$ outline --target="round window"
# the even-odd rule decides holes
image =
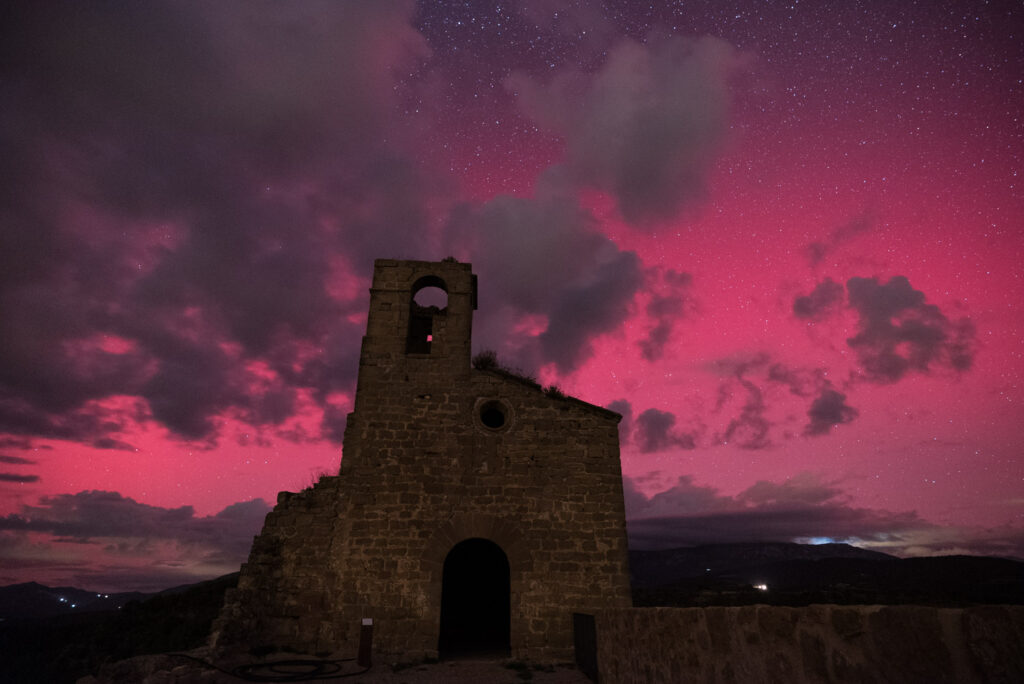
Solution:
[[[493,430],[498,430],[504,427],[507,421],[507,407],[501,402],[496,400],[492,400],[483,403],[479,408],[479,415],[481,423],[486,427]]]
[[[505,425],[505,416],[504,407],[498,402],[493,401],[482,405],[480,414],[481,421],[487,428],[498,429]]]

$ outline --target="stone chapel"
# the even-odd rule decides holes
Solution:
[[[477,306],[477,279],[468,263],[383,260],[375,261],[366,334],[362,342],[353,412],[348,417],[339,472],[298,493],[281,492],[241,571],[237,589],[229,591],[210,638],[215,651],[275,647],[306,653],[354,654],[364,619],[373,620],[373,651],[395,663],[481,652],[549,663],[573,659],[573,614],[631,605],[618,434],[619,414],[558,393],[497,367],[474,368],[471,363],[471,318]],[[420,305],[416,295],[425,288],[437,288],[447,300],[439,305]]]

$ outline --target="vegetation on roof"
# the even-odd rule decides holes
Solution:
[[[471,358],[471,362],[474,369],[492,372],[522,384],[541,391],[549,398],[570,402],[588,409],[597,411],[617,420],[621,418],[619,414],[606,408],[594,405],[564,393],[557,385],[542,386],[534,376],[518,368],[507,367],[500,363],[494,350],[487,349],[481,351]]]
[[[507,367],[503,365],[498,361],[496,352],[492,350],[482,350],[472,358],[472,365],[474,369],[489,371],[498,373],[504,376],[537,389],[541,389],[541,385],[537,381],[535,377],[518,368]]]

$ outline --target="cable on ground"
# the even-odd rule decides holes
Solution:
[[[364,674],[371,669],[370,667],[352,672],[342,672],[345,663],[354,661],[356,658],[338,659],[293,659],[259,663],[248,663],[226,670],[212,663],[186,653],[169,653],[165,655],[189,659],[206,667],[245,681],[273,683],[299,682],[336,679]]]

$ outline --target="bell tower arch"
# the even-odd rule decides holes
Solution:
[[[430,354],[433,347],[434,318],[447,315],[447,286],[443,279],[434,275],[420,277],[412,286],[409,310],[409,323],[406,341],[406,354]]]
[[[374,387],[385,375],[393,383],[400,373],[402,381],[425,374],[443,373],[458,376],[467,376],[470,369],[472,315],[477,305],[477,282],[470,265],[452,260],[433,262],[380,259],[375,261],[366,335],[362,343],[357,394],[357,404],[366,387]],[[427,290],[442,291],[445,300],[441,306],[435,303],[418,304],[417,295]]]

